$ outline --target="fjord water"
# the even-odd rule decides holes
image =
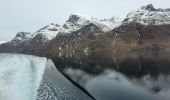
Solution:
[[[98,100],[169,100],[170,98],[169,93],[170,95],[170,58],[169,60],[170,53],[166,53],[156,52],[149,53],[145,52],[146,53],[134,53],[136,54],[128,53],[120,53],[118,57],[103,54],[99,55],[89,55],[85,54],[71,55],[61,56],[53,59],[55,66],[51,60],[46,58],[40,57],[17,54],[0,54],[0,100],[91,100],[91,96]],[[74,84],[66,79],[60,72],[62,72],[69,80],[73,80],[79,84],[90,93],[90,96],[85,91],[79,88]]]
[[[57,70],[53,64],[52,61],[46,58],[17,54],[0,54],[0,100],[91,100],[91,98],[85,94],[85,93],[75,86],[70,82],[61,74]]]
[[[81,85],[98,100],[169,100],[170,98],[169,93],[170,95],[170,53],[166,52],[151,52],[129,53],[124,53],[120,52],[122,53],[117,53],[116,56],[111,54],[106,53],[106,54],[102,53],[92,54],[86,54],[70,55],[62,56],[53,59],[55,64],[62,73],[73,80]]]

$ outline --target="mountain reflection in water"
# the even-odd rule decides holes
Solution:
[[[169,93],[170,95],[170,53],[163,52],[149,52],[133,53],[129,53],[125,52],[127,53],[117,53],[116,55],[102,54],[97,54],[85,55],[81,54],[73,55],[62,56],[57,58],[53,58],[54,62],[57,67],[62,73],[70,78],[74,81],[78,83],[82,86],[98,100],[154,100],[169,100],[170,98]]]

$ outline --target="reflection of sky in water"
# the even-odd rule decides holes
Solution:
[[[120,73],[116,72],[112,70],[108,70],[97,76],[89,74],[81,70],[77,69],[67,68],[69,69],[65,69],[65,73],[66,73],[74,80],[82,85],[94,96],[99,100],[114,100],[112,99],[119,100],[126,100],[128,97],[128,100],[170,100],[167,98],[170,98],[169,94],[170,92],[170,76],[164,75],[160,75],[157,77],[156,78],[149,75],[146,75],[140,78],[129,78]]]

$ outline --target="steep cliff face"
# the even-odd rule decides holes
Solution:
[[[154,6],[150,4],[145,6],[144,6],[139,9],[135,11],[130,12],[124,20],[122,24],[119,28],[115,29],[114,28],[114,32],[118,34],[117,39],[117,47],[123,50],[128,50],[126,49],[134,50],[138,50],[142,51],[149,50],[153,51],[158,50],[164,50],[168,51],[170,47],[169,42],[170,44],[170,38],[169,40],[170,32],[170,22],[169,24],[170,18],[170,14],[169,10],[165,9],[157,9],[153,7]]]
[[[118,32],[117,41],[117,45],[120,45],[120,48],[125,49],[131,49],[129,48],[136,50],[167,50],[165,51],[169,50],[170,46],[169,44],[170,42],[170,38],[169,40],[170,34],[170,25],[150,25],[148,26],[144,25],[140,25],[132,23],[131,24],[125,25],[123,25],[120,27],[122,31],[120,31]],[[124,48],[123,46],[124,44]]]

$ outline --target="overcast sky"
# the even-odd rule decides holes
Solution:
[[[61,25],[67,20],[70,14],[75,13],[79,13],[99,18],[110,18],[113,16],[118,16],[122,18],[124,18],[129,11],[134,10],[141,7],[143,5],[145,5],[151,3],[156,7],[163,8],[170,8],[170,0],[0,0],[0,41],[8,41],[12,39],[16,34],[16,33],[20,31],[33,32],[46,25],[53,22],[53,23],[57,23]]]

